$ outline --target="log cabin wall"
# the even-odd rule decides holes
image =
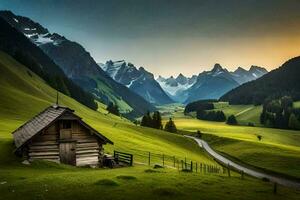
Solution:
[[[40,159],[57,162],[58,163],[60,162],[59,151],[59,146],[58,139],[59,137],[57,128],[57,124],[56,123],[52,125],[47,129],[43,131],[40,135],[36,136],[28,146],[28,156],[30,161],[34,160],[35,159]]]
[[[73,163],[77,166],[94,165],[102,165],[103,151],[102,144],[99,140],[97,136],[91,134],[90,130],[86,128],[82,125],[76,120],[68,120],[72,123],[70,128],[65,126],[64,123],[65,120],[59,120],[52,125],[48,128],[43,131],[40,135],[36,136],[28,146],[28,156],[30,161],[36,159],[40,159],[52,161],[60,163],[62,158],[60,154],[61,152],[60,141],[69,139],[73,140],[77,144],[75,149],[76,153],[76,162]]]
[[[89,130],[76,121],[72,121],[72,139],[76,140],[76,165],[78,166],[91,165],[98,165],[99,163],[99,153],[102,149],[102,145],[98,142],[98,140],[96,136],[91,134]]]

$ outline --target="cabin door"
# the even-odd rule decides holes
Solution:
[[[61,141],[60,144],[60,162],[66,164],[72,165],[76,165],[76,142],[74,141]]]

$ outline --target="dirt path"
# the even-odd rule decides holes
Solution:
[[[249,175],[260,179],[264,178],[268,179],[272,182],[280,184],[286,186],[295,188],[300,189],[300,182],[299,182],[285,178],[283,178],[263,172],[256,171],[254,170],[238,164],[230,160],[219,154],[210,147],[207,142],[198,138],[190,136],[186,136],[186,137],[194,139],[198,144],[198,145],[206,150],[209,155],[213,157],[218,161],[222,163],[227,166],[229,165],[233,168],[239,171],[243,171],[244,173]]]
[[[253,105],[252,107],[250,107],[244,110],[239,112],[240,113],[235,114],[235,117],[238,117],[240,115],[244,114],[244,113],[249,111],[255,108]]]

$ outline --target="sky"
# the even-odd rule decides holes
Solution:
[[[12,10],[15,14],[26,16],[38,22],[52,32],[56,32],[83,45],[96,61],[104,63],[108,60],[125,60],[132,63],[137,67],[142,66],[155,75],[171,76],[181,73],[188,76],[199,73],[205,70],[210,70],[216,62],[232,71],[240,66],[248,69],[252,65],[262,66],[270,70],[278,67],[290,58],[300,55],[300,0],[213,0],[208,1],[196,0],[64,0],[0,0],[0,10]]]

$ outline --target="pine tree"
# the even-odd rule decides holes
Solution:
[[[228,118],[226,123],[230,125],[237,125],[237,121],[234,115],[230,115]]]
[[[200,130],[197,130],[196,135],[196,137],[201,138],[202,138],[202,134]]]
[[[153,126],[151,127],[158,129],[162,129],[162,121],[161,116],[159,111],[155,111],[152,117],[152,124]]]
[[[150,115],[150,114],[149,110],[146,114],[147,115],[144,115],[141,122],[141,126],[150,127],[152,127],[152,119]]]
[[[291,114],[289,119],[289,123],[288,126],[290,129],[299,130],[300,130],[300,121],[296,118],[295,114]]]
[[[113,104],[114,103],[110,102],[107,107],[106,109],[108,112],[118,116],[120,116],[120,114],[118,106]]]
[[[176,133],[177,131],[176,125],[175,124],[172,119],[171,117],[167,123],[166,122],[165,129],[164,130],[169,132]]]

